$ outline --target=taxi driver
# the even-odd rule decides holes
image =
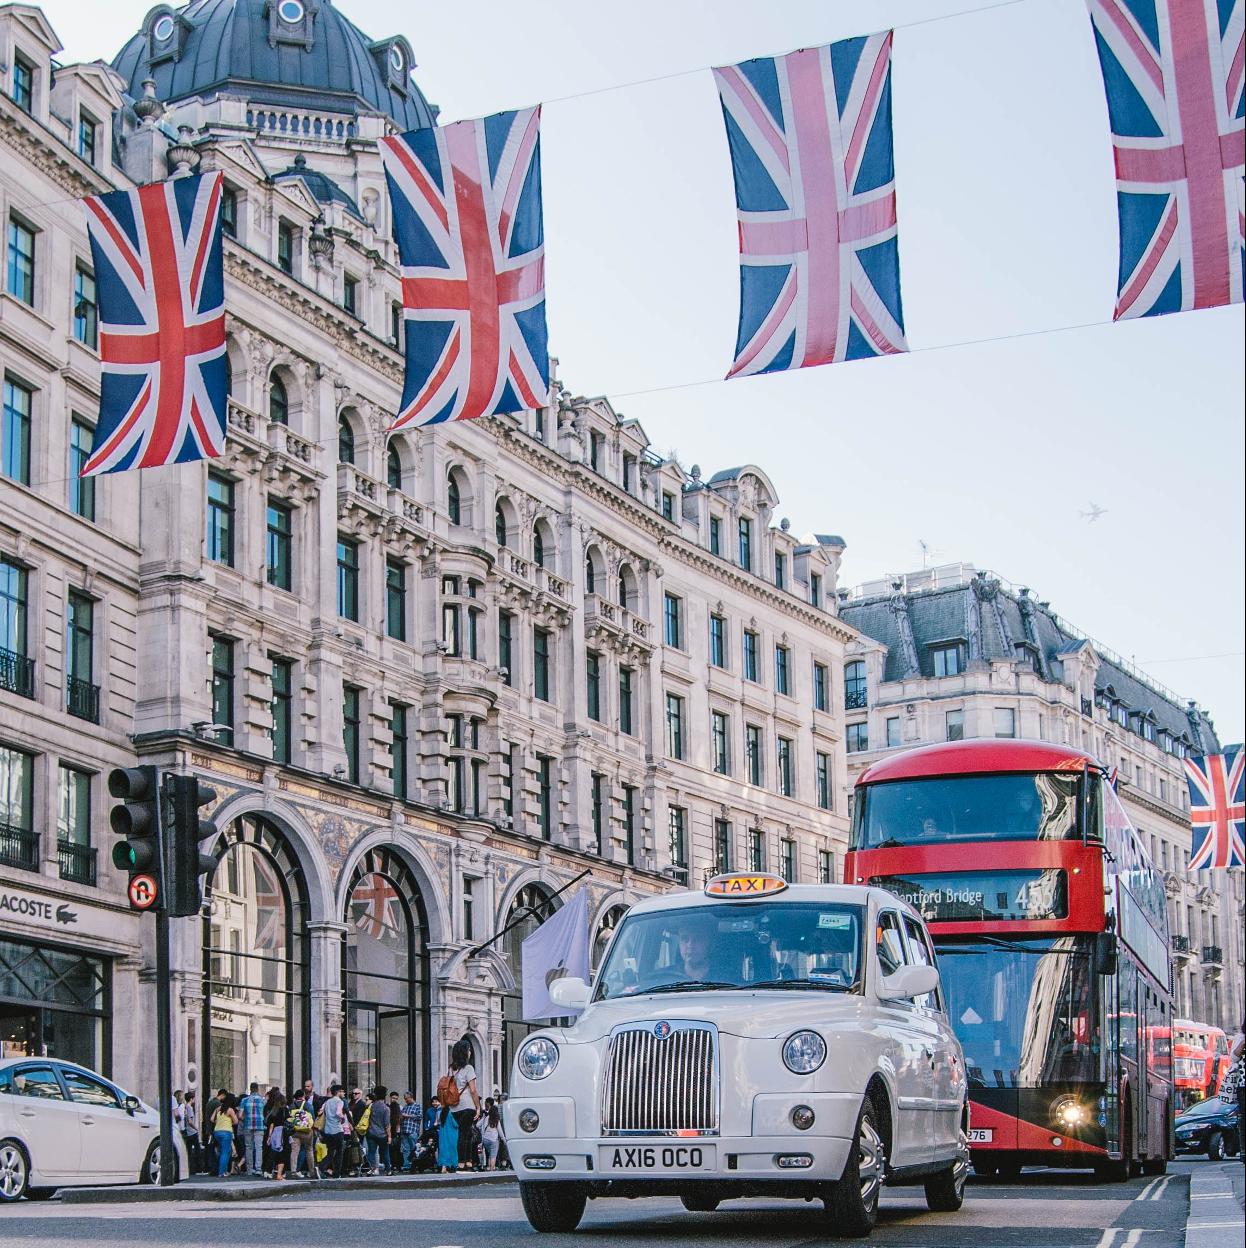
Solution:
[[[712,934],[709,922],[699,917],[685,916],[677,934],[679,962],[673,969],[680,978],[690,981],[705,981],[710,979],[710,954],[712,946]]]

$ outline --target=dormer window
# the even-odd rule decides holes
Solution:
[[[28,113],[33,111],[35,73],[33,66],[19,54],[14,57],[12,76],[12,99],[19,108]]]
[[[151,19],[148,28],[148,53],[147,58],[149,65],[154,65],[168,59],[179,60],[182,52],[186,34],[189,28],[187,23],[165,6],[160,7]]]
[[[166,14],[158,18],[152,29],[152,36],[155,41],[163,43],[171,39],[175,31],[175,21],[171,15]]]
[[[79,113],[79,120],[77,140],[77,154],[89,164],[95,165],[96,158],[98,122],[84,111]]]
[[[409,46],[403,38],[397,37],[372,44],[371,49],[379,69],[385,75],[387,87],[405,95],[409,89],[410,75],[414,62]]]
[[[269,22],[268,39],[270,46],[276,47],[278,43],[301,45],[305,50],[312,47],[314,36],[314,24],[317,6],[314,0],[269,0],[267,11]]]
[[[959,642],[937,644],[931,646],[930,651],[933,676],[937,678],[960,674],[964,669],[963,648]]]

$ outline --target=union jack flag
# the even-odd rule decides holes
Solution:
[[[1120,243],[1118,291],[1114,320],[1242,302],[1243,297],[1243,171],[1246,158],[1243,135],[1243,40],[1245,0],[1088,0],[1107,99],[1115,157]]]
[[[715,69],[733,163],[741,258],[741,302],[735,360],[729,378],[906,351],[900,294],[891,116],[890,64],[892,32]]]
[[[400,253],[406,346],[404,391],[393,429],[540,408],[548,401],[548,367],[538,106],[381,139],[381,151],[391,198],[394,234]]]
[[[1245,753],[1241,744],[1224,747],[1220,754],[1187,758],[1185,762],[1190,799],[1192,838],[1190,869],[1241,868],[1246,865],[1243,830],[1246,825],[1246,782],[1244,778]]]
[[[269,863],[256,851],[249,855],[252,865],[253,887],[253,900],[255,908],[254,945],[257,950],[270,950],[282,948],[285,942],[285,901],[281,886]]]
[[[396,935],[400,932],[398,909],[399,896],[396,890],[386,877],[378,873],[372,873],[363,877],[351,893],[351,904],[357,930],[364,932],[376,939]]]
[[[223,272],[220,218],[222,179],[221,173],[176,178],[130,191],[119,191],[84,199],[96,279],[100,326],[101,388],[100,417],[92,452],[81,472],[84,476],[212,458],[224,451],[227,395]]]

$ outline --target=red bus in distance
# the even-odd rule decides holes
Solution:
[[[926,746],[884,758],[866,769],[857,781],[845,882],[888,887],[923,913],[935,941],[943,987],[943,1005],[962,1043],[970,1085],[970,1145],[977,1172],[1015,1174],[1026,1164],[1092,1168],[1104,1178],[1122,1179],[1139,1171],[1162,1173],[1172,1153],[1171,985],[1169,936],[1162,883],[1100,763],[1082,750],[1037,741],[989,739]]]

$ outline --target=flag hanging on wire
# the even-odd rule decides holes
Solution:
[[[213,173],[176,178],[132,190],[87,197],[84,202],[97,287],[101,368],[100,415],[92,452],[81,472],[84,476],[212,458],[224,453],[228,393],[221,230],[222,174]]]
[[[1243,778],[1246,755],[1241,744],[1223,747],[1222,753],[1188,758],[1185,762],[1190,799],[1192,838],[1190,869],[1246,867],[1246,849],[1244,845],[1244,827],[1246,823],[1246,783]]]
[[[555,979],[566,977],[588,980],[590,976],[590,945],[587,889],[582,888],[521,943],[522,1016],[526,1020],[557,1018],[578,1012],[553,1003],[548,993]]]
[[[548,368],[539,128],[539,106],[384,138],[380,144],[391,200],[393,231],[400,252],[406,362],[404,389],[394,428],[536,409],[548,402]]]
[[[891,31],[715,69],[733,165],[741,259],[740,314],[735,359],[728,377],[785,370],[906,351],[900,293],[891,112]]]
[[[1141,317],[1243,301],[1243,173],[1246,156],[1243,135],[1243,35],[1246,0],[1088,0],[1108,105],[1116,170],[1119,241],[1118,295],[1113,319]]]

